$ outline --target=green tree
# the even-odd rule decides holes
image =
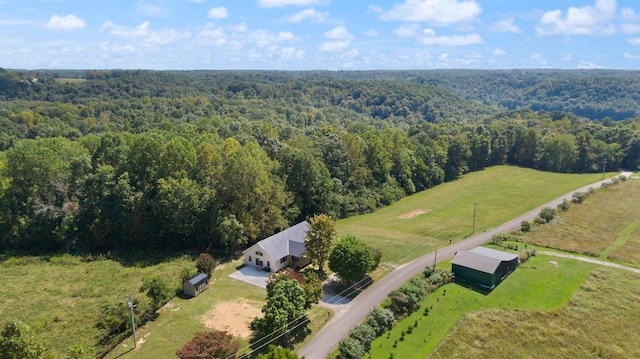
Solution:
[[[198,271],[206,274],[209,276],[212,274],[217,264],[215,259],[208,253],[201,253],[196,260],[196,267]]]
[[[140,289],[140,292],[146,292],[146,294],[151,300],[153,308],[157,310],[175,295],[175,291],[169,286],[163,278],[158,276],[155,276],[150,279],[146,278],[143,280],[143,284]]]
[[[28,326],[22,322],[17,320],[11,320],[5,323],[5,324],[0,332],[0,358],[5,359],[39,359],[44,358],[45,348],[38,340],[36,336]]]
[[[348,336],[339,343],[339,352],[337,358],[340,359],[359,359],[364,357],[367,351],[363,345],[360,341],[349,336]]]
[[[323,283],[320,279],[317,273],[313,270],[307,270],[302,273],[305,279],[305,283],[303,287],[305,294],[306,303],[305,304],[305,308],[309,308],[313,304],[317,304],[323,297]]]
[[[218,358],[236,358],[236,354],[240,346],[240,343],[234,340],[233,336],[224,331],[211,331],[207,332],[197,332],[191,340],[176,352],[177,357],[180,359],[195,359]]]
[[[289,349],[274,345],[269,345],[267,353],[258,354],[257,359],[297,359],[299,358],[297,354]]]
[[[318,266],[320,271],[322,272],[326,261],[333,246],[336,236],[335,222],[331,217],[325,214],[319,214],[309,219],[309,225],[305,240],[306,255],[312,260],[314,264]]]
[[[81,344],[75,344],[67,349],[67,352],[64,359],[92,359],[96,358],[96,351],[94,347],[86,347]]]
[[[572,171],[578,156],[578,152],[574,136],[570,134],[563,134],[559,135],[551,136],[544,139],[541,151],[538,152],[536,156],[536,165],[541,169],[556,172],[560,172],[564,173]]]
[[[305,299],[303,287],[295,280],[285,279],[279,281],[275,284],[265,305],[262,309],[264,316],[255,318],[251,324],[251,328],[260,332],[264,335],[277,335],[287,330],[289,326],[294,325],[300,320],[302,320],[305,314]]]
[[[238,221],[234,215],[225,216],[218,227],[218,243],[219,247],[229,253],[233,253],[242,248],[247,242],[247,238],[244,234],[244,226]]]
[[[348,281],[358,281],[364,278],[369,271],[376,266],[374,252],[371,247],[359,240],[355,236],[347,235],[339,239],[329,255],[329,268],[337,274],[342,279]]]

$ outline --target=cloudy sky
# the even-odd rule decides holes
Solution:
[[[640,2],[628,0],[298,0],[0,0],[0,67],[24,69],[52,68],[63,69],[264,69],[297,70],[320,69],[337,70],[466,68],[483,69],[508,68],[593,68],[640,69]]]

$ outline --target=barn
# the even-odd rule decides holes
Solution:
[[[461,280],[477,286],[490,289],[494,288],[512,272],[515,270],[519,263],[519,257],[515,254],[483,247],[478,247],[468,251],[457,251],[452,260],[452,270],[457,280]]]
[[[188,296],[193,297],[198,295],[208,288],[209,282],[209,276],[204,273],[199,273],[183,283],[183,293]]]

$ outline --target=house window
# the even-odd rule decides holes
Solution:
[[[263,253],[260,251],[256,251],[255,254],[259,256],[263,256]]]
[[[270,263],[268,260],[267,265],[267,267],[270,267]]]
[[[250,262],[252,262],[252,258],[250,255],[248,258],[249,263]]]
[[[286,256],[282,258],[281,257],[280,262],[281,264],[287,262],[287,256]]]

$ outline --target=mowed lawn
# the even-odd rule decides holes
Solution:
[[[175,297],[159,311],[159,317],[154,321],[137,330],[138,347],[133,350],[133,338],[128,338],[107,355],[106,358],[139,359],[173,358],[178,350],[193,338],[196,332],[214,330],[223,330],[233,335],[240,344],[238,356],[253,353],[249,341],[252,334],[248,327],[250,321],[256,316],[262,316],[261,309],[266,299],[266,290],[228,277],[243,261],[239,259],[218,267],[213,273],[209,289],[194,298]],[[317,332],[334,314],[324,307],[314,306],[307,313],[310,323],[307,327],[309,334]],[[299,342],[296,347],[303,345]]]
[[[607,189],[600,189],[583,203],[572,205],[568,211],[558,213],[557,220],[548,225],[536,227],[535,231],[523,237],[523,241],[542,246],[619,261],[640,267],[640,180],[632,179]]]
[[[590,271],[586,279],[569,300],[567,304],[560,309],[550,311],[486,310],[468,314],[447,337],[430,358],[620,358],[640,358],[640,326],[637,320],[640,316],[640,303],[637,299],[640,295],[640,275],[622,270],[602,267]]]
[[[393,329],[374,341],[369,354],[371,358],[415,358],[426,358],[446,337],[454,340],[460,335],[456,332],[448,334],[458,322],[458,327],[466,325],[466,317],[477,317],[476,311],[490,311],[489,320],[496,321],[505,313],[513,311],[547,311],[560,309],[569,299],[571,295],[581,284],[589,272],[596,265],[574,260],[540,255],[532,258],[513,273],[493,290],[487,294],[476,291],[455,283],[447,284],[427,296],[422,302],[420,308],[411,315],[398,323]],[[497,337],[505,334],[477,328],[478,333],[474,333],[478,338],[465,336],[459,340],[481,347],[497,345],[504,340]],[[473,355],[468,357],[503,357],[499,356]],[[450,260],[440,265],[450,269]],[[457,357],[459,351],[455,355],[442,357]],[[424,314],[428,307],[428,315]],[[408,327],[412,327],[410,335]]]
[[[467,174],[461,179],[443,184],[403,199],[393,205],[380,209],[373,213],[344,219],[337,222],[338,235],[352,234],[381,250],[383,262],[404,263],[430,252],[442,246],[462,239],[472,232],[474,205],[474,200],[477,204],[475,227],[476,233],[495,227],[570,191],[600,180],[603,174],[559,174],[509,166],[496,166],[480,171]]]

